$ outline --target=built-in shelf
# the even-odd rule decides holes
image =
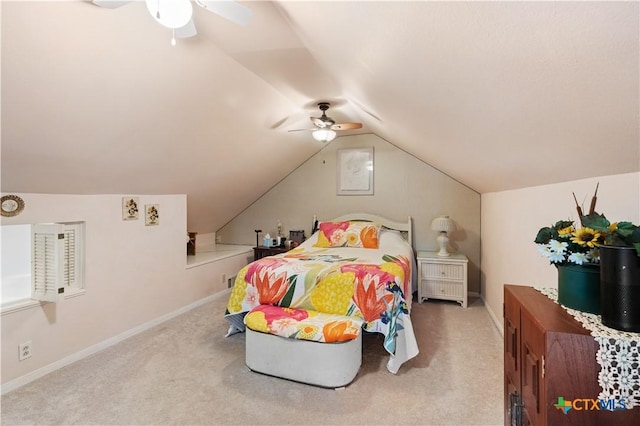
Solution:
[[[222,244],[216,244],[211,246],[202,246],[197,247],[195,255],[188,255],[186,266],[187,269],[218,261],[227,258],[239,255],[246,254],[248,257],[253,258],[253,246]]]

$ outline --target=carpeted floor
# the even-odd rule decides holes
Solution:
[[[222,318],[227,297],[223,295],[215,300],[88,358],[82,360],[2,396],[1,417],[3,425],[47,424],[138,425],[316,424],[367,425],[381,424],[450,425],[499,425],[503,423],[503,349],[502,338],[479,299],[471,299],[467,310],[454,303],[433,301],[413,304],[412,319],[421,352],[393,375],[385,367],[388,356],[382,347],[382,336],[365,334],[363,344],[363,364],[354,382],[342,390],[329,390],[252,373],[244,364],[244,333],[224,338],[228,323]]]

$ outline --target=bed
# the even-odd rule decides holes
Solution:
[[[225,316],[230,323],[228,335],[245,331],[244,316],[259,305],[272,305],[284,307],[306,309],[329,314],[343,315],[363,320],[363,330],[372,333],[376,332],[385,335],[383,344],[390,357],[386,367],[391,373],[397,373],[401,365],[419,353],[410,317],[411,299],[415,284],[415,260],[412,244],[412,221],[410,216],[406,222],[395,222],[375,215],[361,213],[342,216],[329,221],[320,223],[318,231],[297,247],[285,253],[256,260],[239,271],[229,299]]]

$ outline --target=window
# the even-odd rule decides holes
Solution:
[[[83,245],[84,223],[75,221],[74,223],[61,223],[2,226],[2,307],[32,300],[39,301],[57,301],[60,295],[73,295],[82,293],[84,285],[83,280],[84,249]]]
[[[1,296],[2,306],[12,304],[18,301],[23,301],[30,298],[31,292],[31,225],[28,224],[24,225],[4,225],[0,227],[0,233],[2,249],[1,254],[2,277],[1,284]]]

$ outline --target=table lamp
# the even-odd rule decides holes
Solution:
[[[455,230],[455,225],[453,221],[447,216],[439,216],[432,221],[431,225],[431,229],[435,231],[441,232],[437,238],[438,243],[440,247],[440,251],[436,255],[444,257],[451,255],[447,251],[447,246],[449,239],[447,233],[448,232]]]

